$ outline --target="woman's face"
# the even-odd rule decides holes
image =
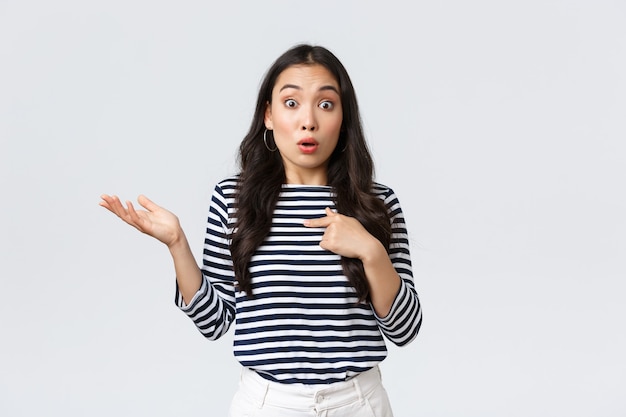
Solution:
[[[287,181],[287,184],[327,185],[327,167],[329,159],[338,142],[343,118],[343,113],[338,81],[323,65],[315,64],[313,65],[299,65],[288,67],[279,75],[272,91],[272,102],[267,104],[265,115],[265,125],[268,130],[272,130],[274,140],[283,160]]]

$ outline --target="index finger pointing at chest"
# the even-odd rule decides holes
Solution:
[[[315,219],[308,219],[303,222],[304,226],[313,228],[320,227],[326,227],[331,224],[332,219],[327,216],[324,217]]]
[[[333,211],[326,207],[326,211],[327,215],[323,217],[315,219],[308,219],[303,222],[304,226],[309,227],[315,228],[316,227],[326,227],[330,225],[334,216],[337,213],[331,212]]]

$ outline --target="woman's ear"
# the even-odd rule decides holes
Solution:
[[[265,111],[264,120],[265,126],[268,130],[272,130],[273,128],[272,117],[271,110],[271,106],[269,102],[267,102]]]

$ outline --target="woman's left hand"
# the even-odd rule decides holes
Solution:
[[[320,243],[320,247],[342,256],[364,260],[371,252],[376,250],[376,245],[380,245],[380,242],[367,231],[357,219],[336,213],[327,207],[325,217],[303,221],[306,227],[317,228],[325,228],[324,234]]]

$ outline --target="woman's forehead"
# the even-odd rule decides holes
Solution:
[[[307,88],[322,88],[326,86],[334,87],[335,91],[339,92],[339,84],[336,78],[327,68],[320,64],[301,64],[290,66],[281,72],[277,78],[273,89],[274,93],[282,90],[286,87]]]

